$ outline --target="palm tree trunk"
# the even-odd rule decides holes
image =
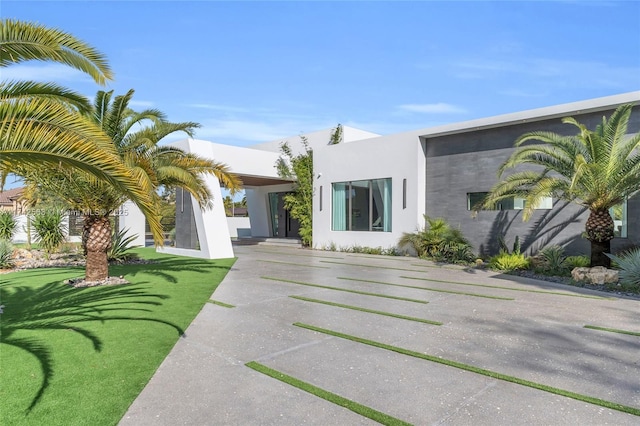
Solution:
[[[591,243],[591,267],[600,266],[610,267],[611,263],[610,259],[604,253],[610,253],[610,242],[614,237],[614,223],[608,210],[600,210],[596,211],[592,210],[586,223],[585,228],[587,236]]]
[[[108,278],[108,267],[107,252],[111,246],[111,223],[108,216],[98,216],[88,215],[84,217],[83,234],[83,243],[86,256],[86,275],[85,279],[88,281],[100,281]]]
[[[604,266],[608,268],[611,266],[611,259],[604,253],[610,253],[610,247],[611,245],[610,240],[603,242],[591,241],[591,267],[598,266]]]

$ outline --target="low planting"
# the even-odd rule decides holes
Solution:
[[[11,241],[13,237],[15,230],[17,226],[17,222],[13,214],[9,211],[4,210],[0,210],[0,240],[4,240]]]
[[[636,248],[616,255],[607,254],[617,265],[620,269],[619,274],[619,283],[623,290],[636,292],[640,291],[640,248]]]
[[[8,240],[0,238],[0,269],[9,269],[14,266],[13,253],[14,248],[12,244]]]
[[[471,246],[460,230],[452,227],[442,218],[431,218],[425,215],[424,217],[427,224],[424,228],[413,233],[404,233],[397,244],[401,248],[407,247],[413,250],[420,257],[440,261],[452,263],[462,263],[466,264],[475,260],[475,256],[472,251]]]
[[[0,316],[2,367],[0,371],[0,424],[93,424],[97,425],[116,424],[142,389],[233,264],[233,259],[209,260],[170,256],[156,253],[153,249],[136,249],[139,255],[156,263],[112,266],[112,275],[123,275],[131,284],[77,289],[63,284],[64,280],[81,276],[84,271],[80,268],[35,269],[0,275],[0,299],[4,311]]]
[[[512,253],[502,252],[497,255],[490,258],[489,263],[489,267],[492,269],[501,271],[510,272],[520,270],[524,270],[529,268],[529,259],[525,257],[524,253]]]

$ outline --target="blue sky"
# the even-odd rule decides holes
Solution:
[[[633,91],[640,90],[640,1],[433,2],[351,2],[87,1],[1,1],[0,16],[30,21],[66,30],[105,53],[117,77],[106,87],[121,95],[133,87],[136,110],[151,107],[163,110],[171,121],[195,121],[202,124],[196,138],[243,146],[336,126],[337,122],[381,134],[386,134]],[[92,98],[100,88],[82,74],[58,65],[31,63],[3,69],[1,79],[55,80]]]

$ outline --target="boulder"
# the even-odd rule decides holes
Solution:
[[[597,266],[592,268],[586,267],[577,267],[572,270],[571,275],[574,280],[578,282],[585,282],[593,284],[610,284],[617,283],[619,279],[618,272],[617,270],[608,269],[602,266]]]

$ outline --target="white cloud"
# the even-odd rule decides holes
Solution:
[[[3,68],[0,76],[2,80],[24,80],[47,81],[91,81],[89,77],[82,72],[61,64],[45,64],[43,65],[16,65]]]
[[[249,110],[245,108],[228,106],[224,105],[211,104],[193,103],[195,104],[190,104],[184,105],[187,107],[201,109],[220,111],[229,112],[248,112]]]
[[[227,143],[237,145],[248,145],[272,141],[298,135],[307,132],[311,132],[335,126],[335,123],[324,122],[310,117],[306,120],[289,120],[269,121],[259,118],[253,119],[249,118],[233,119],[228,120],[220,119],[201,120],[202,127],[196,131],[196,138],[201,139],[209,140],[220,143]]]
[[[135,100],[131,100],[129,103],[130,106],[134,107],[138,107],[149,108],[154,106],[155,105],[154,102],[150,101]]]
[[[514,57],[506,59],[491,59],[479,58],[475,60],[465,60],[455,64],[457,77],[464,79],[504,79],[506,74],[512,74],[518,78],[527,78],[536,80],[546,87],[597,87],[614,88],[637,87],[640,83],[640,68],[629,66],[620,66],[594,61],[575,61],[559,59]]]
[[[453,113],[455,114],[464,113],[468,112],[464,109],[451,104],[443,103],[433,103],[431,104],[406,104],[397,106],[396,108],[403,111],[422,113],[445,114],[449,114]]]

